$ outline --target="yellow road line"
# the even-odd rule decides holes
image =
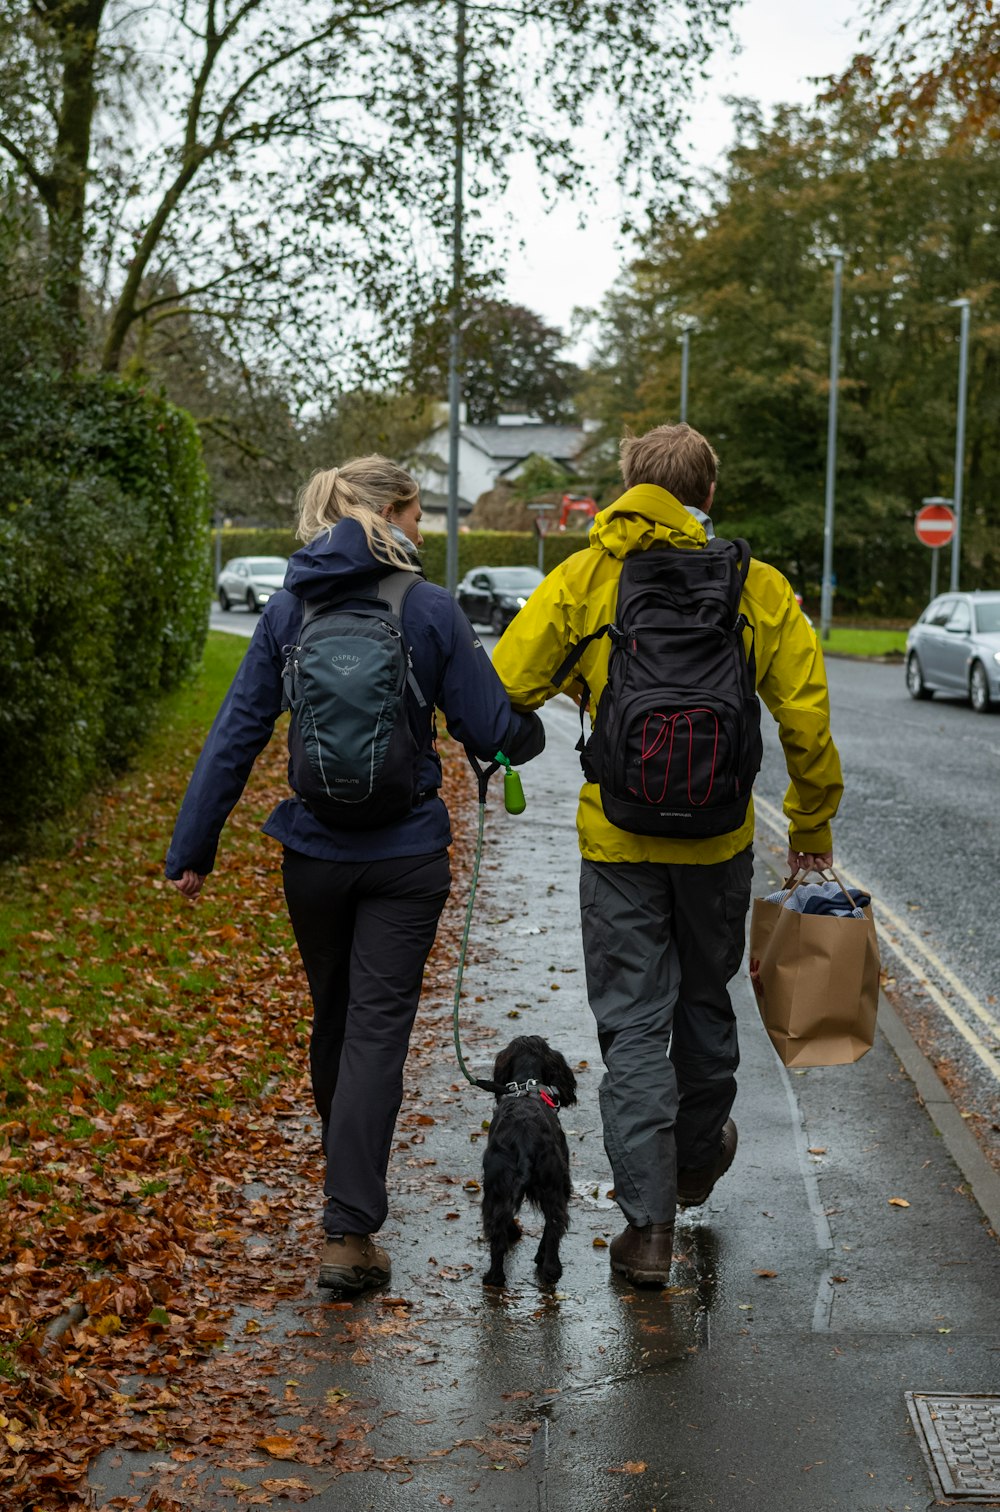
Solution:
[[[988,1048],[982,1039],[927,976],[925,967],[914,961],[900,943],[898,936],[906,938],[970,1009],[995,1034],[1000,1034],[1000,1024],[928,946],[924,944],[911,928],[879,899],[875,909],[878,924],[894,952],[903,964],[919,980],[929,996],[989,1069],[1000,1081],[1000,1061]],[[754,796],[755,809],[770,827],[787,843],[787,825],[781,812],[765,800]],[[849,886],[864,886],[837,862],[837,869]]]

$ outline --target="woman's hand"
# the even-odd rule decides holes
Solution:
[[[197,900],[205,879],[204,875],[189,869],[184,871],[181,877],[176,879],[169,879],[174,887],[184,896],[192,901]]]

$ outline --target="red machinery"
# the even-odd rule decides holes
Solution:
[[[590,523],[599,511],[596,502],[591,496],[572,493],[566,493],[562,496],[557,528],[561,531],[577,531],[589,529]]]

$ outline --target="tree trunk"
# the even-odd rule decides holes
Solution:
[[[43,0],[37,10],[56,41],[61,59],[61,87],[56,141],[49,179],[52,193],[48,203],[49,245],[48,291],[58,322],[62,370],[71,371],[79,362],[84,336],[82,301],[86,197],[96,96],[97,43],[106,0]]]

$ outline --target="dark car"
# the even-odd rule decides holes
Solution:
[[[942,594],[932,601],[908,633],[906,656],[906,684],[912,699],[926,699],[938,692],[967,696],[976,712],[986,712],[1000,702],[1000,591]]]
[[[504,631],[535,588],[543,581],[543,574],[535,567],[481,567],[471,570],[457,587],[456,596],[458,603],[473,623],[488,624],[493,632],[498,635]]]

